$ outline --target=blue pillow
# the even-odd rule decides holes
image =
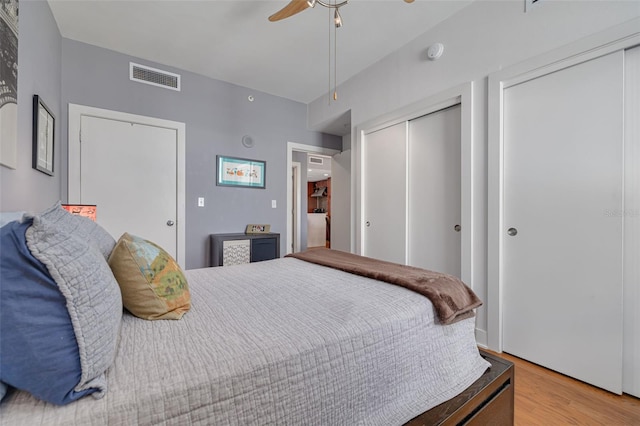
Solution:
[[[91,395],[97,399],[105,395],[108,385],[105,373],[113,363],[116,353],[123,308],[120,288],[105,258],[108,248],[100,246],[87,230],[85,224],[96,225],[92,221],[72,214],[57,205],[33,217],[33,223],[25,232],[26,244],[32,256],[44,265],[66,301],[66,308],[73,326],[80,359],[81,378],[74,389],[78,392],[88,389],[99,389]]]
[[[0,381],[10,386],[27,391],[38,398],[59,405],[67,404],[97,390],[93,388],[77,391],[73,390],[81,379],[80,357],[73,326],[66,305],[66,300],[45,266],[32,255],[26,244],[25,232],[32,224],[32,219],[27,219],[24,223],[12,222],[0,228],[0,334]]]

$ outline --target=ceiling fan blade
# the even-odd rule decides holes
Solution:
[[[292,0],[286,6],[268,18],[272,22],[287,18],[296,14],[303,11],[309,7],[307,0]]]

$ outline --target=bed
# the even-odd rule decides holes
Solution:
[[[88,395],[62,406],[39,400],[26,391],[11,389],[0,404],[0,425],[71,424],[94,425],[164,424],[217,425],[343,425],[462,424],[488,415],[497,424],[513,424],[513,368],[477,350],[474,334],[475,318],[466,318],[442,326],[430,301],[422,295],[395,285],[294,258],[288,257],[259,263],[184,271],[190,296],[190,309],[177,320],[146,321],[124,311],[121,315],[113,358],[104,375],[105,385],[97,399]]]

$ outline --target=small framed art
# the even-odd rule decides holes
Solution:
[[[258,188],[265,189],[266,161],[253,160],[233,157],[222,156],[218,155],[216,158],[217,168],[217,179],[216,184],[219,186],[229,186]]]
[[[54,174],[54,154],[55,118],[49,109],[38,95],[34,95],[33,100],[33,142],[32,165],[33,168],[51,176]]]

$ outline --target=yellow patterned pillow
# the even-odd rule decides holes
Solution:
[[[126,309],[136,316],[147,320],[168,319],[180,319],[190,308],[190,295],[187,282],[182,271],[177,263],[167,252],[157,245],[145,239],[124,233],[120,238],[110,256],[108,262],[121,289],[123,303]]]

